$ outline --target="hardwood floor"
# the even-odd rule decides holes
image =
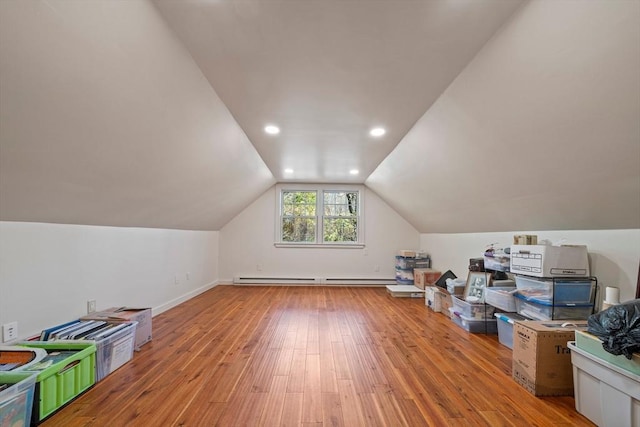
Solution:
[[[153,319],[153,341],[134,354],[134,359],[42,424],[46,427],[101,426],[527,426],[593,426],[588,420],[576,412],[573,397],[536,398],[511,380],[511,351],[499,343],[497,337],[467,333],[441,314],[429,310],[422,299],[393,298],[382,288],[314,287],[255,287],[219,286]]]

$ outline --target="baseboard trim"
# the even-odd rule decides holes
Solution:
[[[155,316],[175,307],[184,302],[206,291],[215,287],[220,284],[217,280],[210,283],[186,293],[165,303],[153,308],[152,309],[152,316]]]

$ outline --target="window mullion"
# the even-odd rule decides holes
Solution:
[[[324,213],[323,208],[324,210],[323,200],[324,194],[323,190],[316,190],[316,222],[317,226],[316,230],[317,234],[316,241],[319,243],[324,243],[324,238],[323,240],[324,232]]]

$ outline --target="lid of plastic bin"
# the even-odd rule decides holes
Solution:
[[[505,313],[499,312],[501,313],[494,313],[495,317],[503,321],[507,322],[511,324],[514,324],[515,320],[516,321],[528,320],[525,317],[516,313]]]

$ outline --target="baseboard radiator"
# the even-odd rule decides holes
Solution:
[[[249,276],[238,276],[233,279],[234,284],[284,285],[316,285],[329,286],[333,285],[340,286],[384,286],[390,284],[395,284],[395,279],[376,278],[334,277],[320,278],[322,277],[271,277]]]

